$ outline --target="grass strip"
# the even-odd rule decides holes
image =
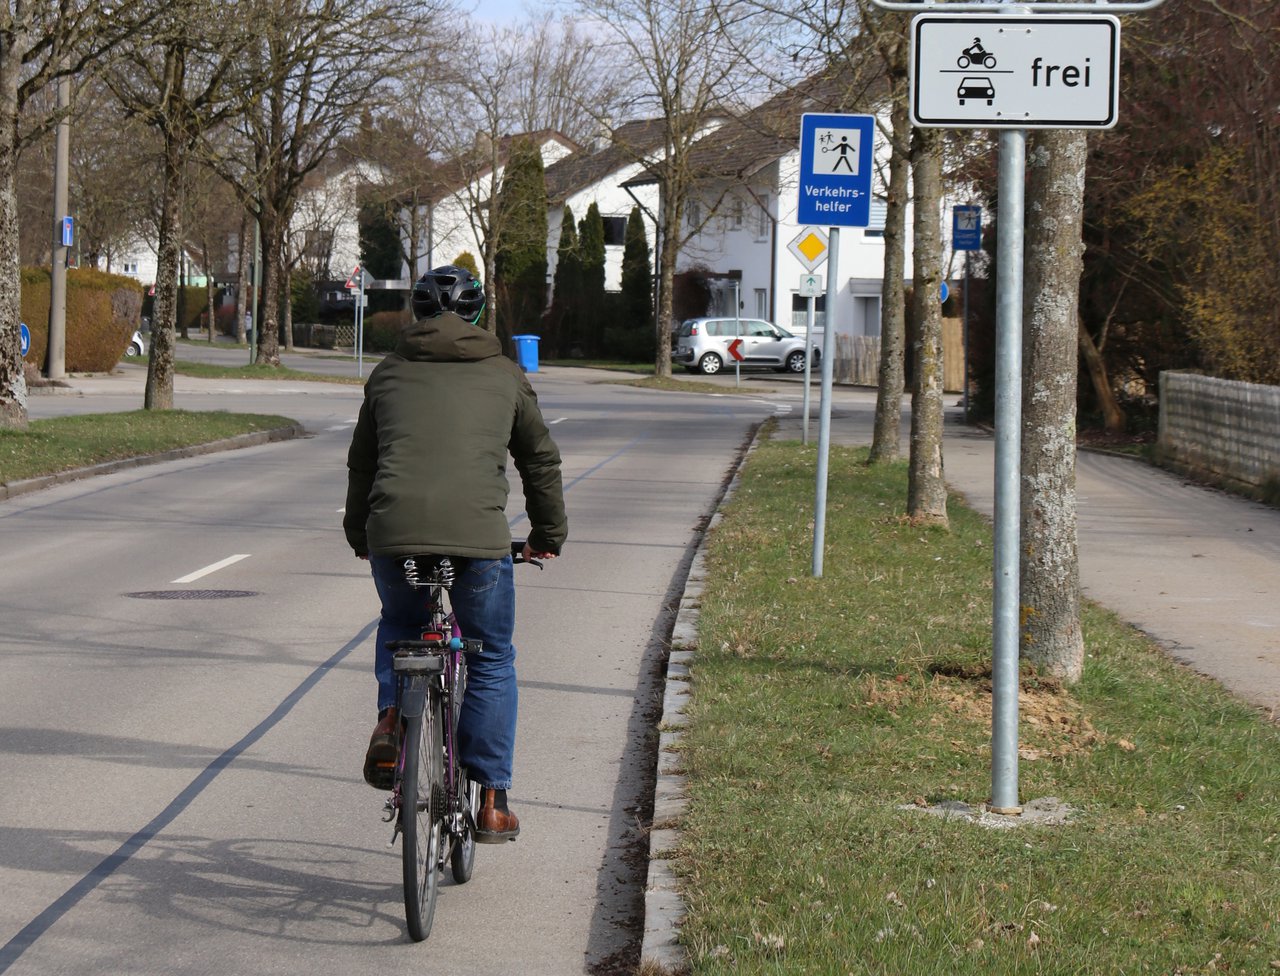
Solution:
[[[225,366],[187,361],[175,360],[174,365],[175,373],[200,378],[312,381],[353,385],[362,385],[367,380],[351,376],[328,375],[304,371],[282,366],[275,366],[265,363],[248,364],[241,366]]]
[[[119,459],[155,454],[168,450],[216,441],[242,434],[274,429],[292,425],[295,421],[281,416],[233,413],[223,411],[197,412],[177,410],[161,411],[138,410],[124,413],[88,414],[32,421],[26,430],[0,429],[0,483],[4,484]]]
[[[922,528],[905,519],[906,465],[866,467],[866,451],[831,448],[824,578],[810,578],[815,449],[795,442],[761,442],[711,538],[692,681],[691,721],[679,755],[692,799],[675,859],[690,912],[681,932],[698,974],[1093,974],[1271,972],[1280,968],[1280,729],[1213,683],[1175,664],[1147,639],[1096,605],[1082,614],[1087,653],[1085,678],[1069,691],[1025,672],[1020,697],[1020,800],[1057,796],[1077,812],[1065,825],[996,830],[925,814],[920,807],[953,798],[977,805],[989,797],[991,538],[986,520],[952,499],[950,529]]]

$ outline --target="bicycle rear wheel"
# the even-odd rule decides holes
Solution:
[[[432,926],[441,870],[441,848],[445,806],[445,791],[443,761],[443,719],[441,697],[434,688],[428,692],[423,716],[411,718],[407,726],[404,745],[405,757],[401,796],[402,858],[405,906],[409,935],[415,942],[428,938]]]

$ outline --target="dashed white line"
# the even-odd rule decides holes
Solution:
[[[214,563],[187,575],[171,581],[177,584],[193,582],[201,578],[237,562],[249,557],[252,554],[236,554]]]
[[[560,423],[566,420],[568,418],[562,417],[551,420],[548,423],[548,425],[555,425]]]

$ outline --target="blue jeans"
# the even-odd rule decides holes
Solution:
[[[510,556],[495,560],[452,557],[457,576],[448,596],[462,635],[484,642],[482,653],[467,655],[467,687],[459,718],[459,761],[467,768],[470,778],[486,788],[507,789],[511,788],[518,698],[513,639],[515,604],[512,560]],[[407,585],[399,561],[391,557],[369,556],[373,577],[382,605],[376,641],[375,663],[379,710],[396,704],[396,684],[392,653],[386,647],[388,641],[420,638],[424,625],[424,594]]]

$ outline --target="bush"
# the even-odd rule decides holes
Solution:
[[[404,310],[379,312],[368,316],[364,321],[364,349],[368,352],[390,352],[394,350],[401,333],[413,320],[410,312]]]
[[[119,362],[133,332],[139,327],[143,297],[142,285],[133,278],[103,272],[88,268],[69,269],[67,276],[65,350],[65,369],[69,372],[108,372]],[[21,275],[21,316],[31,332],[31,348],[26,359],[37,366],[43,363],[47,346],[50,297],[50,271],[42,268],[24,268]]]

